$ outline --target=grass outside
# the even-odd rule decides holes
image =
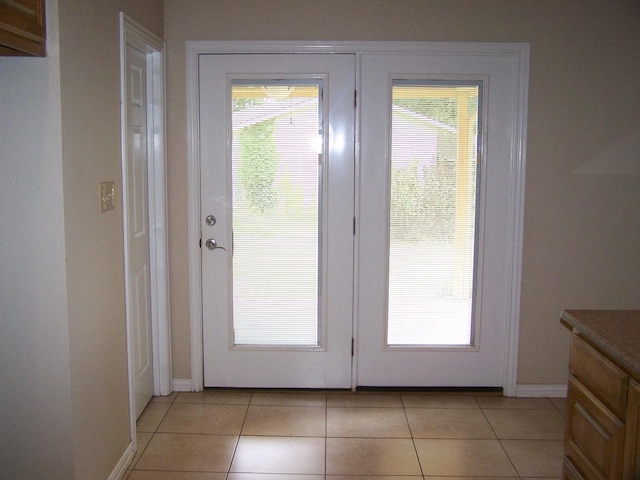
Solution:
[[[234,231],[234,317],[237,343],[316,344],[317,340],[317,238],[316,225],[307,221],[287,224],[286,229],[266,220],[250,221]],[[447,344],[460,345],[469,343],[471,319],[471,266],[465,278],[457,278],[455,268],[455,250],[453,242],[395,242],[390,254],[389,288],[389,344]],[[454,296],[456,282],[463,282],[463,290],[470,292],[466,297],[458,298]]]

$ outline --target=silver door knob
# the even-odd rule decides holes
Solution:
[[[226,252],[226,248],[222,247],[218,245],[216,240],[212,238],[205,240],[205,246],[210,250],[214,250],[218,249],[222,250]]]
[[[209,215],[205,218],[205,222],[208,226],[212,226],[215,225],[217,220],[215,216],[213,215]]]

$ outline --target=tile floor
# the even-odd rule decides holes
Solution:
[[[131,480],[451,480],[497,479],[561,479],[565,406],[565,399],[401,393],[293,392],[222,390],[210,390],[200,393],[175,393],[171,396],[154,398],[138,420],[138,451],[124,479]]]

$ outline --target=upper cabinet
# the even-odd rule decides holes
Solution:
[[[45,0],[0,0],[0,56],[46,56],[45,45]]]

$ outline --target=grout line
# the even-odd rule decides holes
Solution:
[[[325,409],[325,418],[324,441],[324,471],[323,469],[324,474],[323,478],[326,479],[327,474],[328,454],[328,396],[326,390],[324,393],[325,405],[324,403]]]
[[[476,399],[476,403],[478,403],[478,406],[482,414],[482,415],[489,426],[491,430],[495,437],[495,439],[500,440],[500,439],[491,422],[487,416],[484,409]],[[506,455],[506,450],[505,453]]]
[[[253,399],[253,393],[250,393],[249,401],[246,406],[245,414],[243,420],[233,452],[230,459],[225,478],[229,476],[231,467],[235,458],[241,437],[243,436],[242,434],[248,415],[249,410],[251,406]]]
[[[172,401],[168,402],[158,402],[154,404],[169,404],[169,406],[164,414],[156,426],[153,432],[136,432],[136,444],[138,434],[143,433],[151,434],[151,436],[143,449],[139,453],[139,456],[137,451],[134,456],[138,456],[135,462],[132,462],[127,469],[133,471],[137,465],[140,461],[143,455],[146,451],[157,432],[160,425],[173,405],[178,395],[176,395]],[[151,400],[145,408],[152,404]]]
[[[419,466],[421,475],[424,477],[425,473],[418,453],[413,432],[408,417],[407,411],[407,407],[405,406],[403,396],[402,398],[402,394],[400,397],[402,405],[403,411],[409,432],[410,438],[414,449],[414,453]]]
[[[522,477],[516,466],[506,450],[503,444],[501,439],[498,439],[499,444],[501,448],[505,454],[508,460],[512,466],[518,477],[518,478],[522,478]]]

